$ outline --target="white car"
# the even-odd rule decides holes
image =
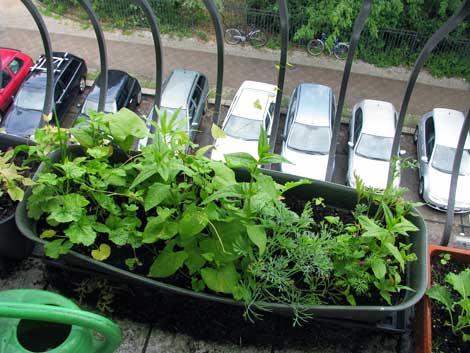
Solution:
[[[390,165],[390,159],[397,121],[397,113],[393,105],[388,102],[373,100],[364,100],[354,106],[349,128],[349,140],[348,142],[349,150],[347,180],[348,185],[355,187],[356,183],[355,175],[361,178],[366,186],[384,190],[387,184]],[[393,186],[399,186],[400,182],[400,178],[398,177],[393,180]],[[405,153],[407,151],[400,151],[400,155]]]
[[[261,126],[270,134],[275,103],[276,91],[276,86],[269,84],[251,81],[244,81],[237,92],[224,121],[222,129],[227,136],[224,138],[220,138],[215,141],[215,147],[211,155],[212,160],[224,160],[224,155],[237,152],[246,152],[258,159],[257,147]]]
[[[325,180],[327,169],[332,132],[332,128],[335,116],[335,97],[331,88],[323,85],[305,83],[297,86],[292,95],[289,104],[283,137],[282,148],[282,156],[292,163],[281,163],[281,168],[282,172],[298,176],[321,180]]]
[[[415,142],[417,142],[417,151],[419,167],[419,194],[429,206],[442,211],[447,209],[451,175],[458,141],[465,117],[462,112],[449,109],[437,108],[423,115],[415,132]],[[459,213],[470,212],[470,135],[467,136],[461,161],[460,172],[458,178],[454,212]]]

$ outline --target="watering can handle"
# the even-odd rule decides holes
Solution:
[[[99,351],[92,353],[113,353],[119,346],[122,339],[120,328],[110,320],[96,314],[77,309],[73,309],[47,305],[10,302],[0,302],[0,317],[17,318],[31,320],[52,322],[56,323],[79,326],[97,331],[105,337],[105,340]]]

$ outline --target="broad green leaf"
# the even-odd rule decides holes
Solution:
[[[360,224],[365,230],[365,231],[362,235],[362,236],[367,237],[380,237],[387,236],[390,234],[388,230],[377,225],[373,220],[366,216],[362,215],[358,217],[358,219]]]
[[[312,184],[312,183],[310,180],[306,179],[302,179],[294,182],[290,181],[284,184],[283,189],[282,187],[281,193],[284,193],[289,190],[299,186],[301,185],[305,185]]]
[[[203,268],[201,271],[201,275],[203,280],[208,288],[216,292],[230,294],[234,291],[237,286],[240,279],[240,276],[236,270],[234,265],[231,263],[223,267],[215,269],[211,268]]]
[[[382,201],[381,206],[383,210],[386,223],[387,227],[388,228],[392,227],[396,223],[392,213],[390,209],[386,203]]]
[[[114,215],[120,215],[121,213],[121,209],[115,202],[112,196],[99,192],[91,192],[91,194],[96,201],[99,205],[100,206],[109,212]]]
[[[77,140],[80,145],[86,148],[89,148],[94,146],[95,140],[91,132],[91,129],[87,129],[86,127],[75,127],[71,129],[70,129],[72,136]]]
[[[376,278],[381,279],[385,278],[386,270],[386,265],[383,259],[382,259],[378,257],[372,257],[370,260],[370,264],[374,274]]]
[[[57,239],[50,242],[46,242],[44,246],[44,250],[46,255],[47,256],[54,259],[57,259],[60,255],[65,254],[71,249],[73,245],[70,241],[63,239]]]
[[[394,225],[390,230],[393,232],[403,235],[408,235],[408,232],[413,232],[419,230],[416,226],[404,217],[401,217],[400,222]]]
[[[214,148],[214,145],[207,145],[198,149],[195,153],[195,154],[197,157],[201,157],[205,155],[207,152],[213,148]]]
[[[274,163],[287,163],[292,164],[290,161],[283,157],[279,155],[270,153],[266,153],[263,157],[262,156],[258,162],[259,165],[264,165]]]
[[[400,252],[397,247],[394,244],[387,242],[384,244],[387,249],[388,249],[390,254],[399,262],[402,273],[404,270],[405,263],[403,258]]]
[[[266,248],[267,238],[265,229],[261,226],[253,225],[247,225],[246,229],[249,237],[252,242],[259,248],[259,252],[261,256],[264,252]]]
[[[45,230],[38,236],[42,239],[51,238],[55,236],[56,235],[56,231],[52,229],[47,229],[49,230]]]
[[[170,196],[170,185],[159,183],[154,183],[148,190],[144,203],[145,211],[148,211],[153,208],[157,206],[162,202],[168,197]]]
[[[163,251],[154,261],[150,268],[149,275],[150,277],[163,278],[168,277],[174,274],[179,268],[183,266],[184,262],[188,257],[188,254],[184,251],[173,252],[171,251]]]
[[[200,233],[208,224],[209,220],[207,215],[204,209],[198,208],[193,204],[192,204],[186,208],[181,218],[178,223],[178,231],[182,238],[187,238],[193,236]]]
[[[223,187],[236,184],[235,172],[223,163],[218,161],[209,161],[209,167],[214,171],[215,175],[212,181],[216,189],[220,189]]]
[[[451,272],[447,274],[445,279],[447,283],[448,283],[453,286],[454,289],[461,295],[463,299],[470,297],[470,269],[466,269],[466,270],[461,272],[457,274]]]
[[[329,223],[335,225],[339,223],[340,219],[338,216],[325,216],[324,219]]]
[[[84,211],[83,207],[87,206],[90,203],[81,195],[72,193],[58,197],[54,199],[54,203],[51,203],[50,216],[49,214],[48,221],[60,223],[66,223],[80,220]]]
[[[93,228],[89,219],[85,216],[78,221],[71,224],[64,232],[71,242],[75,244],[82,244],[86,246],[89,246],[93,244],[96,238],[97,234]]]
[[[155,166],[146,166],[145,168],[140,171],[140,172],[134,180],[129,188],[130,189],[134,188],[136,186],[149,178],[157,173],[157,168],[156,170]]]
[[[186,267],[188,268],[191,275],[195,273],[201,269],[205,264],[206,263],[206,259],[200,254],[200,249],[196,248],[186,250],[188,254],[188,257],[185,262]]]
[[[130,110],[126,108],[122,108],[120,111],[114,114],[110,114],[106,116],[109,125],[110,131],[114,138],[120,141],[123,141],[130,136],[135,137],[141,139],[148,135],[148,131],[147,127],[145,123],[137,114]]]
[[[23,199],[24,193],[24,192],[20,187],[16,186],[11,186],[7,187],[7,192],[12,201],[20,201]]]
[[[110,246],[104,243],[100,244],[99,248],[91,251],[91,254],[93,258],[99,261],[103,261],[107,259],[110,255],[111,254],[111,250]]]
[[[245,168],[251,170],[256,168],[257,164],[257,162],[255,158],[249,154],[244,152],[237,152],[235,153],[225,154],[224,156],[227,164],[230,168],[234,169],[241,168]]]
[[[91,156],[96,159],[100,159],[108,157],[112,155],[113,151],[112,145],[107,145],[109,146],[98,146],[91,148],[87,148],[87,153]]]
[[[453,299],[451,294],[447,288],[443,286],[439,285],[434,285],[426,291],[426,295],[444,305],[448,310],[452,310],[454,300]]]
[[[143,243],[147,243],[147,244],[156,242],[159,239],[166,240],[170,239],[175,236],[178,232],[178,224],[174,222],[166,221],[166,218],[159,215],[158,217],[151,217],[147,219],[148,221],[143,233]]]
[[[215,140],[220,138],[224,138],[227,136],[223,130],[215,124],[213,124],[211,128],[211,134],[214,139]]]

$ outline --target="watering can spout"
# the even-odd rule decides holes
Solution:
[[[78,306],[71,301],[57,294],[41,290],[20,289],[0,292],[0,353],[27,353],[36,352],[61,353],[112,353],[118,348],[122,339],[119,327],[111,321],[101,316],[81,310]]]

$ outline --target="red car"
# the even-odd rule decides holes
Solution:
[[[0,48],[0,67],[1,71],[0,78],[0,119],[4,115],[25,78],[28,74],[33,63],[32,59],[27,55],[18,50],[6,48]]]

